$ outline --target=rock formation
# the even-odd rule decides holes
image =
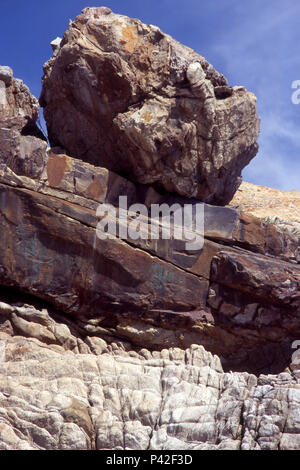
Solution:
[[[105,449],[122,450],[204,450],[208,449],[257,450],[294,450],[300,448],[300,421],[299,416],[300,384],[300,369],[275,375],[257,377],[246,373],[224,373],[218,357],[206,352],[202,346],[193,346],[186,350],[172,348],[149,352],[146,348],[134,349],[127,343],[117,341],[110,344],[93,335],[82,338],[75,326],[67,325],[65,319],[55,316],[40,305],[36,308],[26,301],[16,303],[8,299],[0,303],[0,320],[7,330],[0,333],[0,450],[22,449],[75,450]]]
[[[254,98],[243,89],[228,89],[223,77],[212,69],[205,60],[154,28],[112,13],[107,8],[85,10],[70,26],[62,41],[54,41],[54,56],[46,66],[42,97],[53,147],[49,148],[37,126],[38,103],[20,80],[16,80],[8,67],[0,67],[0,302],[0,449],[300,449],[300,360],[296,353],[300,329],[300,296],[299,235],[297,230],[288,230],[271,220],[255,217],[246,202],[235,199],[228,207],[200,204],[204,212],[204,244],[196,250],[188,249],[184,240],[135,238],[129,230],[129,237],[99,238],[99,208],[116,207],[116,226],[128,228],[137,215],[132,209],[117,211],[119,196],[126,196],[129,204],[166,204],[183,208],[188,202],[194,209],[200,202],[190,196],[223,203],[234,190],[240,170],[255,147],[257,122]],[[202,139],[200,129],[202,118],[194,125],[198,142],[214,143],[216,162],[230,146],[231,158],[229,165],[217,184],[211,186],[219,170],[213,164],[208,179],[196,180],[181,168],[175,177],[176,162],[189,155],[189,143],[178,155],[174,146],[174,166],[167,164],[139,173],[144,163],[153,161],[133,140],[142,133],[135,115],[151,105],[155,109],[157,126],[158,106],[164,109],[170,125],[162,131],[171,144],[174,129],[187,118],[186,110],[199,107],[206,123],[214,116],[206,130],[213,133],[213,138]],[[152,42],[162,57],[169,50],[168,60],[148,62]],[[143,136],[149,143],[155,134],[150,118],[143,126]],[[139,224],[141,232],[147,232],[149,219],[140,213]],[[213,87],[216,96],[209,101],[201,94]],[[163,192],[145,183],[158,183],[173,194]],[[115,51],[118,34],[123,35],[119,56]],[[219,139],[223,131],[236,136],[230,141]],[[202,84],[194,80],[203,69],[206,75]],[[137,159],[134,172],[130,162],[134,147]],[[104,95],[100,83],[107,87],[113,94]],[[204,164],[198,147],[197,166]],[[125,154],[128,158],[127,169],[114,166],[126,163]],[[95,69],[99,81],[93,85]],[[133,181],[124,178],[129,171]],[[212,113],[204,114],[207,104]],[[111,75],[112,84],[103,79]]]
[[[266,222],[272,223],[283,230],[300,235],[300,193],[294,190],[286,191],[274,189],[243,182],[239,189],[230,203],[230,207],[235,207]]]
[[[240,183],[241,171],[257,153],[257,140],[259,129],[255,96],[241,87],[228,87],[226,79],[214,69],[207,61],[192,50],[180,44],[154,26],[147,26],[137,20],[114,14],[108,8],[87,8],[70,25],[52,59],[44,67],[43,89],[40,101],[44,109],[50,142],[54,146],[61,146],[72,156],[99,166],[104,166],[143,184],[155,184],[167,191],[215,204],[225,204],[230,201]]]

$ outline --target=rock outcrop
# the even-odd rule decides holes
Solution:
[[[274,224],[281,229],[296,235],[300,235],[300,193],[294,190],[286,191],[274,189],[243,182],[239,189],[230,203],[230,207],[235,207],[250,215],[257,217],[265,222]]]
[[[0,168],[4,169],[8,166],[15,172],[21,175],[25,175],[35,167],[39,167],[44,158],[45,153],[47,146],[46,140],[37,126],[36,122],[39,116],[39,107],[37,99],[32,96],[27,86],[20,79],[14,79],[12,70],[8,67],[0,66]],[[39,173],[34,175],[38,177]]]
[[[53,148],[49,148],[37,126],[38,102],[20,80],[16,80],[8,66],[0,69],[0,449],[143,449],[154,450],[245,449],[300,449],[300,377],[299,373],[300,293],[299,233],[256,215],[241,198],[245,185],[227,208],[200,202],[195,197],[223,204],[235,190],[241,168],[254,152],[258,128],[254,98],[243,89],[228,88],[225,79],[202,58],[153,27],[113,14],[106,8],[88,8],[70,26],[64,37],[53,42],[54,56],[45,67],[43,98]],[[144,238],[152,221],[140,209],[164,204],[178,211],[187,206],[203,209],[203,234],[198,226],[195,233],[203,243],[193,249],[171,231],[169,238]],[[99,231],[99,221],[109,206],[113,210],[115,227],[127,231],[127,238],[118,233],[105,239]],[[152,160],[151,141],[161,128],[165,145],[159,166]],[[175,130],[194,128],[197,142],[187,140],[177,154]],[[154,106],[156,123],[136,117]],[[141,237],[136,237],[130,229],[137,220]],[[119,208],[119,196],[126,196],[128,208]],[[133,148],[136,152],[136,162],[131,161]],[[191,147],[196,151],[195,162],[191,156]],[[143,134],[145,147],[137,140]],[[172,162],[163,156],[173,154]],[[290,224],[297,223],[290,213]],[[171,230],[177,223],[173,215]],[[124,176],[131,171],[132,181]],[[206,158],[209,144],[213,149]],[[186,158],[191,167],[184,168]],[[160,191],[161,186],[173,194]]]
[[[192,50],[183,46],[154,26],[147,26],[137,20],[114,14],[107,8],[87,8],[70,25],[61,42],[55,45],[55,55],[44,67],[43,89],[40,102],[43,107],[51,145],[62,147],[72,156],[93,164],[106,167],[143,184],[155,184],[167,191],[190,197],[194,197],[209,203],[224,205],[230,201],[241,181],[241,171],[257,153],[257,140],[259,129],[256,107],[256,97],[241,87],[229,87],[225,78],[215,70],[207,61]]]
[[[297,264],[298,237],[236,210],[204,204],[204,246],[195,251],[187,250],[185,242],[173,238],[153,240],[134,237],[102,239],[97,235],[97,209],[106,204],[118,205],[118,195],[126,195],[129,203],[144,203],[149,206],[153,202],[183,205],[188,201],[180,197],[162,196],[151,188],[136,185],[109,170],[69,157],[58,148],[46,150],[46,142],[35,136],[23,134],[23,127],[15,137],[23,142],[9,159],[3,157],[0,169],[0,242],[3,249],[0,253],[0,284],[26,292],[46,301],[82,325],[85,331],[107,338],[121,338],[150,348],[175,347],[187,348],[192,344],[202,344],[208,350],[221,356],[225,369],[232,367],[257,373],[267,370],[277,372],[288,365],[292,351],[290,345],[298,336],[300,320],[300,298],[299,294],[300,268]],[[142,233],[148,227],[149,219],[140,220]],[[123,217],[117,214],[117,225],[124,223]],[[134,214],[128,212],[128,226]]]
[[[276,375],[262,375],[258,378],[247,373],[224,373],[219,358],[210,354],[201,346],[193,345],[188,349],[170,348],[159,351],[132,347],[129,343],[117,341],[109,344],[102,339],[92,336],[82,336],[76,323],[69,322],[41,304],[32,306],[30,299],[9,299],[0,293],[0,450],[32,449],[61,450],[170,450],[295,450],[300,448],[300,370],[298,365],[294,370]]]

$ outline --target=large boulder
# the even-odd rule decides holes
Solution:
[[[224,205],[231,200],[241,181],[241,171],[257,153],[257,141],[259,130],[255,96],[242,87],[227,87],[227,80],[202,57],[192,50],[180,44],[155,26],[143,24],[138,20],[115,14],[105,7],[97,8],[87,8],[71,23],[61,42],[56,44],[54,56],[44,67],[43,87],[40,102],[43,107],[51,145],[61,146],[72,156],[126,175],[130,178],[143,184],[154,184],[168,191],[214,204]]]

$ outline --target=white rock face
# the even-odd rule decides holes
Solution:
[[[12,82],[13,78],[13,72],[11,68],[7,66],[0,66],[0,81],[5,82],[3,83],[7,86],[10,86]]]
[[[6,106],[7,102],[6,95],[6,87],[4,82],[0,80],[0,105],[2,106]]]
[[[102,339],[95,337],[82,338],[71,333],[72,327],[53,320],[46,311],[27,305],[12,306],[2,302],[0,306],[0,450],[25,449],[72,449],[153,450],[172,449],[176,450],[217,449],[300,449],[300,370],[275,376],[255,376],[244,373],[223,373],[219,358],[205,351],[202,346],[193,346],[185,351],[175,348],[151,352],[144,349],[133,351],[128,343],[113,343],[109,345]]]

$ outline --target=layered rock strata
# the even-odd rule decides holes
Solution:
[[[31,135],[22,135],[22,131],[18,133],[23,146],[17,146],[13,158],[3,160],[0,167],[0,221],[1,227],[0,284],[27,292],[45,300],[95,333],[107,338],[117,337],[129,340],[136,344],[159,348],[167,346],[186,348],[195,343],[204,345],[208,350],[221,356],[225,367],[240,367],[257,373],[271,367],[276,371],[289,364],[286,352],[278,364],[278,355],[282,345],[284,352],[297,337],[299,330],[299,282],[300,268],[297,263],[298,238],[272,225],[233,209],[204,204],[204,247],[195,251],[187,250],[185,242],[177,240],[118,238],[102,240],[97,235],[97,209],[107,203],[117,205],[119,195],[127,195],[129,204],[141,201],[149,206],[152,202],[185,205],[187,199],[161,195],[151,188],[135,185],[107,169],[96,167],[65,155],[59,148],[46,150],[45,141]],[[149,219],[141,220],[141,231],[149,225]],[[136,214],[128,213],[128,225]]]

